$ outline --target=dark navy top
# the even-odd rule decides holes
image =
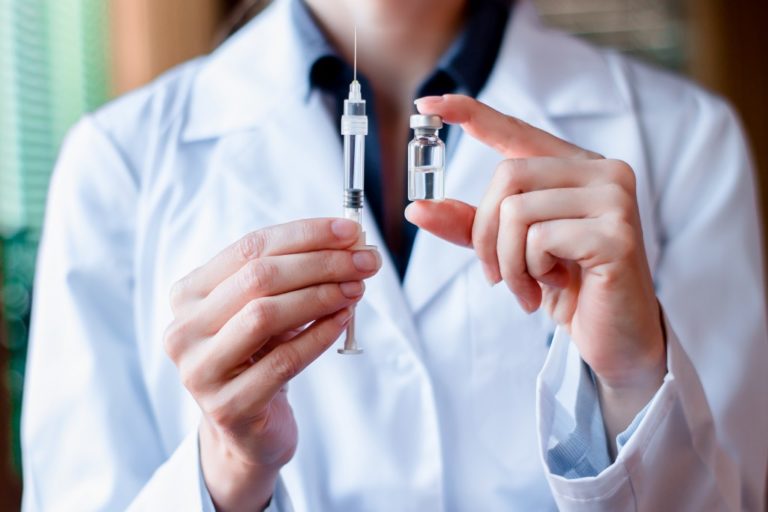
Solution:
[[[497,57],[511,9],[509,0],[471,0],[466,3],[468,11],[464,27],[455,41],[440,59],[436,68],[417,89],[414,99],[425,96],[457,93],[477,96],[487,81]],[[310,89],[321,91],[333,99],[338,117],[342,116],[343,102],[347,97],[353,76],[352,66],[341,58],[326,37],[303,0],[294,0],[292,10],[293,18],[299,29]],[[374,105],[375,99],[370,84],[364,75],[358,74],[358,80],[361,84],[364,98],[368,103],[369,131],[365,146],[365,193],[368,212],[373,215],[380,230],[384,233],[384,204],[382,196],[382,176],[381,153]],[[401,280],[405,274],[417,228],[403,219],[401,236],[398,244],[386,241]],[[447,140],[448,125],[440,133],[442,140]]]

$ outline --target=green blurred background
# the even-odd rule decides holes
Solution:
[[[59,0],[34,1],[0,0],[0,244],[2,320],[0,338],[5,355],[1,373],[8,393],[0,404],[10,411],[10,429],[0,429],[4,433],[11,434],[12,473],[18,476],[20,468],[18,433],[30,305],[36,248],[39,240],[48,180],[60,141],[70,125],[83,113],[103,103],[109,95],[105,47],[107,21],[106,4],[100,0],[63,1]],[[13,494],[12,483],[8,481],[1,487]]]
[[[241,5],[237,0],[0,0],[0,510],[17,510],[21,488],[20,477],[19,421],[36,249],[40,236],[48,181],[62,138],[70,126],[85,112],[91,111],[112,97],[143,84],[172,65],[211,49],[234,27],[260,9],[265,2],[253,1]],[[759,21],[766,19],[766,4],[743,1],[703,0],[535,0],[545,21],[605,45],[613,46],[661,65],[690,75],[730,98],[741,112],[751,134],[761,169],[768,164],[767,141],[768,42]]]

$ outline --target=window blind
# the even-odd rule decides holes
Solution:
[[[13,427],[17,468],[19,463],[18,427],[35,255],[42,224],[48,183],[60,143],[68,127],[84,113],[106,100],[108,92],[106,65],[107,2],[103,0],[0,0],[0,243],[2,247],[2,286],[0,290],[0,303],[4,310],[8,347],[4,347],[10,355],[9,373],[4,376],[11,394]]]

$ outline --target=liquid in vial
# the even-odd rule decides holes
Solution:
[[[443,127],[442,119],[436,115],[412,115],[409,122],[414,132],[414,138],[408,145],[408,200],[444,200],[445,145],[438,135],[438,131]]]
[[[440,200],[444,199],[444,167],[417,167],[412,169],[409,173],[409,183],[408,187],[410,200]]]

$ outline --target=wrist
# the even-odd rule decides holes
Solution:
[[[612,459],[616,454],[615,437],[625,430],[640,411],[651,401],[662,385],[667,371],[666,338],[661,310],[659,309],[660,322],[658,331],[654,332],[650,337],[649,350],[642,354],[638,354],[633,365],[616,375],[614,379],[608,379],[595,373],[596,385],[603,415],[606,431],[609,437],[609,446]]]
[[[596,384],[601,403],[608,406],[612,409],[623,412],[622,416],[629,419],[638,413],[653,397],[660,388],[666,374],[666,363],[651,370],[647,370],[642,376],[638,376],[619,383],[615,381],[608,381],[596,375]]]
[[[203,420],[200,427],[200,462],[205,484],[217,511],[254,510],[262,510],[267,507],[272,497],[279,473],[280,467],[267,467],[246,462],[227,444],[210,424]]]
[[[625,396],[629,397],[646,394],[650,389],[654,393],[660,386],[667,371],[667,344],[663,313],[660,305],[656,300],[657,308],[658,322],[648,322],[649,328],[643,332],[636,335],[632,341],[626,344],[629,348],[618,351],[623,353],[621,357],[616,357],[613,363],[602,368],[592,367],[602,391],[617,396]]]
[[[639,395],[653,394],[660,387],[667,372],[666,351],[666,346],[663,338],[653,344],[653,348],[642,354],[635,354],[627,365],[618,370],[610,373],[604,372],[595,372],[601,390],[614,396],[628,398]]]

